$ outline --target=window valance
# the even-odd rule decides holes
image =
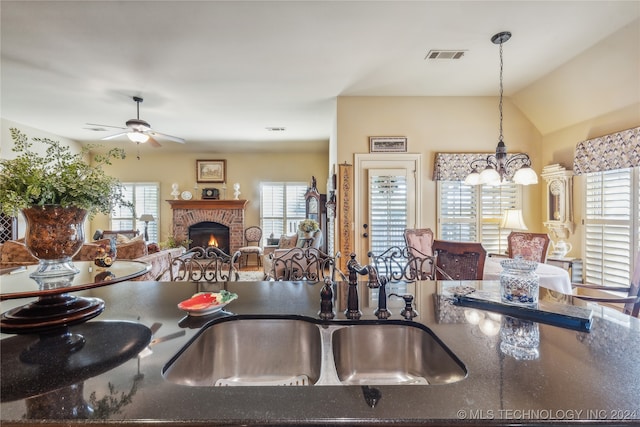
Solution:
[[[433,179],[437,181],[439,180],[446,181],[464,181],[468,174],[471,172],[470,163],[475,160],[485,158],[491,155],[495,156],[495,152],[491,153],[436,153],[434,165],[434,172]],[[511,180],[515,171],[514,167],[509,167],[506,172],[505,178]],[[511,159],[512,155],[507,154],[507,161]]]
[[[575,154],[573,171],[577,175],[593,172],[599,172],[640,166],[640,127],[630,129],[615,133],[584,141],[577,144]]]

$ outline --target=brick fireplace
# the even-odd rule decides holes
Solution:
[[[245,226],[245,207],[248,202],[247,200],[166,200],[171,206],[173,214],[173,234],[176,239],[181,240],[185,240],[189,238],[189,228],[198,224],[205,223],[217,223],[229,228],[229,253],[231,254],[239,249],[244,243],[244,239],[243,234]]]

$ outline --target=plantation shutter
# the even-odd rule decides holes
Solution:
[[[370,250],[377,254],[381,253],[392,246],[404,246],[404,229],[407,228],[408,206],[407,178],[403,169],[397,171],[386,169],[381,170],[369,169],[369,228]]]
[[[503,183],[502,185],[496,186],[481,186],[481,241],[483,246],[488,253],[495,253],[504,254],[507,250],[507,239],[508,235],[512,230],[499,228],[503,212],[507,209],[514,209],[519,206],[518,199],[518,189],[516,184],[510,183]]]
[[[438,181],[438,238],[443,240],[481,242],[488,253],[505,253],[507,249],[507,236],[512,230],[499,228],[499,226],[504,210],[509,209],[520,208],[520,186],[512,183],[504,183],[498,186],[469,186],[460,181]]]
[[[441,240],[464,241],[478,241],[477,216],[477,199],[476,195],[478,187],[465,185],[462,181],[438,181],[439,204],[438,209],[438,235]]]
[[[634,251],[634,234],[638,236],[636,224],[636,233],[631,232],[634,228],[634,220],[632,213],[637,217],[638,213],[638,198],[635,199],[635,209],[633,209],[633,169],[628,168],[615,170],[585,174],[586,185],[585,206],[585,245],[584,262],[586,282],[594,284],[620,286],[628,286],[630,281],[631,262]]]
[[[263,236],[268,237],[272,235],[277,238],[284,234],[291,234],[295,233],[298,222],[304,219],[306,214],[304,195],[307,189],[306,184],[298,183],[274,182],[276,183],[262,183],[261,186],[260,220],[263,231]]]
[[[149,214],[153,216],[155,220],[148,223],[148,228],[149,242],[159,242],[159,236],[158,225],[160,222],[160,215],[159,202],[160,192],[158,183],[123,183],[125,199],[134,206],[134,212],[128,207],[116,207],[113,212],[110,218],[110,226],[111,230],[137,230],[142,234],[144,231],[145,223],[137,219],[144,214]]]

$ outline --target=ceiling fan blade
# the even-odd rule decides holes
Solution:
[[[90,126],[101,127],[99,128],[105,127],[119,129],[127,129],[126,127],[116,126],[100,124],[90,123],[86,123],[86,125]]]
[[[101,138],[103,140],[109,140],[114,139],[125,135],[129,132],[122,132],[115,134],[111,135]]]
[[[185,140],[182,138],[165,134],[155,131],[149,130],[151,131],[145,132],[149,135],[154,137],[158,137],[161,139],[167,139],[172,141],[175,142],[183,144],[185,143]]]
[[[149,135],[146,135],[150,137],[149,138],[147,142],[153,147],[157,148],[161,147],[161,144],[159,142]]]

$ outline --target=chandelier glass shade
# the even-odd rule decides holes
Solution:
[[[531,167],[531,161],[528,155],[524,153],[520,153],[508,156],[506,146],[503,139],[503,57],[502,44],[510,39],[512,33],[508,32],[502,32],[492,36],[491,41],[495,44],[499,44],[500,48],[500,86],[499,109],[499,141],[496,149],[496,153],[489,155],[485,158],[481,158],[474,160],[470,163],[471,172],[466,178],[464,183],[468,185],[499,185],[511,175],[508,172],[515,170],[512,178],[514,183],[524,185],[537,184],[538,180],[537,175]]]

